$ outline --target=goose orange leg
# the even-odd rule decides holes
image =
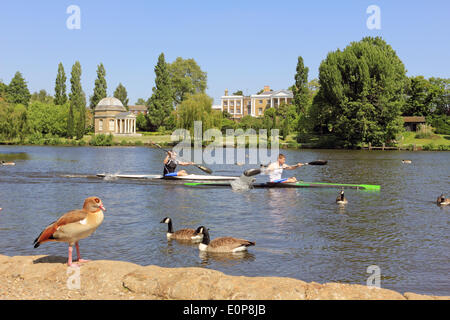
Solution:
[[[78,242],[75,243],[77,254],[78,260],[76,261],[81,263],[91,261],[89,260],[82,259],[80,253],[79,246]]]

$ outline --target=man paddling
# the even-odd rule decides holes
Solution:
[[[163,175],[166,176],[185,176],[189,174],[184,170],[181,170],[177,172],[175,170],[177,166],[177,165],[186,166],[195,164],[192,162],[183,162],[176,159],[176,153],[172,151],[167,151],[167,155],[163,162],[164,166],[164,170]]]
[[[298,180],[294,177],[287,178],[283,179],[281,178],[283,170],[284,169],[288,170],[292,170],[300,167],[304,165],[303,163],[298,163],[295,165],[290,166],[286,164],[285,165],[286,158],[284,154],[279,154],[277,161],[270,164],[268,166],[265,170],[269,176],[270,182],[273,183],[292,183],[297,181]]]

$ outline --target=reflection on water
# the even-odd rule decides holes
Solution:
[[[337,205],[335,201],[340,189],[256,189],[234,192],[229,188],[191,188],[169,181],[114,179],[114,174],[160,174],[163,154],[151,148],[30,147],[0,146],[0,161],[6,155],[15,155],[16,166],[0,168],[0,254],[64,256],[68,245],[61,243],[47,243],[34,250],[31,243],[44,227],[69,210],[80,208],[86,196],[100,196],[107,209],[104,222],[92,236],[80,242],[81,250],[88,259],[124,260],[144,265],[154,264],[165,267],[203,267],[219,270],[227,274],[255,276],[288,276],[306,281],[366,284],[367,266],[376,265],[381,269],[381,286],[389,289],[439,295],[450,295],[448,272],[450,268],[450,207],[437,207],[436,198],[443,192],[449,194],[450,152],[402,152],[323,150],[284,151],[288,164],[324,159],[329,161],[326,166],[306,166],[284,174],[305,181],[370,184],[382,185],[380,193],[346,189],[345,196],[349,202],[344,206]],[[167,215],[175,221],[175,229],[194,228],[204,225],[210,228],[212,237],[230,236],[255,241],[256,245],[240,255],[200,253],[197,244],[168,241],[166,237],[167,226],[159,223]],[[238,176],[255,165],[215,165],[208,165],[217,174]],[[113,173],[108,179],[97,178],[96,173]],[[195,167],[186,167],[188,172],[202,174]],[[264,182],[267,176],[255,176],[257,182]],[[401,159],[412,159],[412,164],[402,164]]]

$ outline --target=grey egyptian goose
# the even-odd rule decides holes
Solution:
[[[244,251],[246,251],[248,246],[254,246],[255,242],[248,241],[248,240],[230,237],[223,237],[217,238],[211,241],[209,234],[208,229],[203,226],[197,227],[196,233],[203,234],[203,238],[201,243],[199,245],[199,249],[200,251],[216,253],[234,253]]]
[[[166,217],[159,223],[164,223],[168,224],[168,230],[167,235],[166,233],[168,239],[182,240],[187,241],[198,241],[202,240],[203,236],[202,234],[196,234],[196,230],[188,228],[182,229],[175,231],[173,231],[173,227],[171,218],[167,217]]]
[[[90,197],[85,199],[83,207],[81,210],[75,210],[67,212],[56,221],[47,226],[34,241],[34,248],[38,247],[43,243],[50,241],[66,242],[69,244],[68,259],[68,265],[70,266],[74,265],[72,262],[72,255],[73,245],[75,244],[77,252],[78,262],[84,262],[89,261],[81,259],[79,248],[78,241],[91,235],[100,225],[103,221],[104,218],[103,211],[107,211],[98,197]]]
[[[442,194],[437,198],[437,202],[436,200],[438,206],[445,206],[450,205],[450,198],[445,198],[444,194]]]
[[[339,204],[347,204],[348,202],[349,201],[345,198],[344,194],[344,190],[342,189],[340,192],[340,193],[336,199],[336,203]]]

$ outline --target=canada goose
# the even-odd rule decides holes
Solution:
[[[6,162],[3,160],[1,160],[1,164],[5,166],[8,165],[13,166],[16,164],[13,162]]]
[[[164,223],[168,224],[168,227],[167,238],[170,239],[180,240],[199,241],[203,238],[203,234],[196,234],[196,230],[188,228],[178,230],[174,232],[173,229],[172,222],[171,218],[167,217],[166,217],[159,223]]]
[[[441,194],[437,199],[437,205],[440,206],[445,206],[450,205],[450,198],[445,198],[444,194]]]
[[[347,204],[348,202],[349,201],[345,198],[344,194],[344,190],[342,189],[340,192],[339,196],[336,199],[336,203],[339,204]]]
[[[402,160],[402,163],[406,164],[410,164],[413,162],[410,160]]]
[[[217,238],[211,241],[210,240],[208,229],[203,226],[199,226],[196,231],[197,234],[203,234],[203,238],[201,243],[199,245],[199,250],[202,251],[217,253],[232,253],[239,252],[247,250],[247,247],[256,245],[255,243],[244,239],[240,239],[231,237],[223,237]]]
[[[82,209],[69,211],[44,229],[41,233],[34,241],[34,248],[39,247],[41,243],[44,243],[50,241],[67,242],[69,244],[68,259],[68,265],[72,266],[72,255],[73,245],[75,244],[79,263],[89,261],[81,259],[78,241],[91,235],[100,225],[103,221],[104,216],[102,211],[107,211],[98,197],[91,197],[84,200],[84,204]]]

